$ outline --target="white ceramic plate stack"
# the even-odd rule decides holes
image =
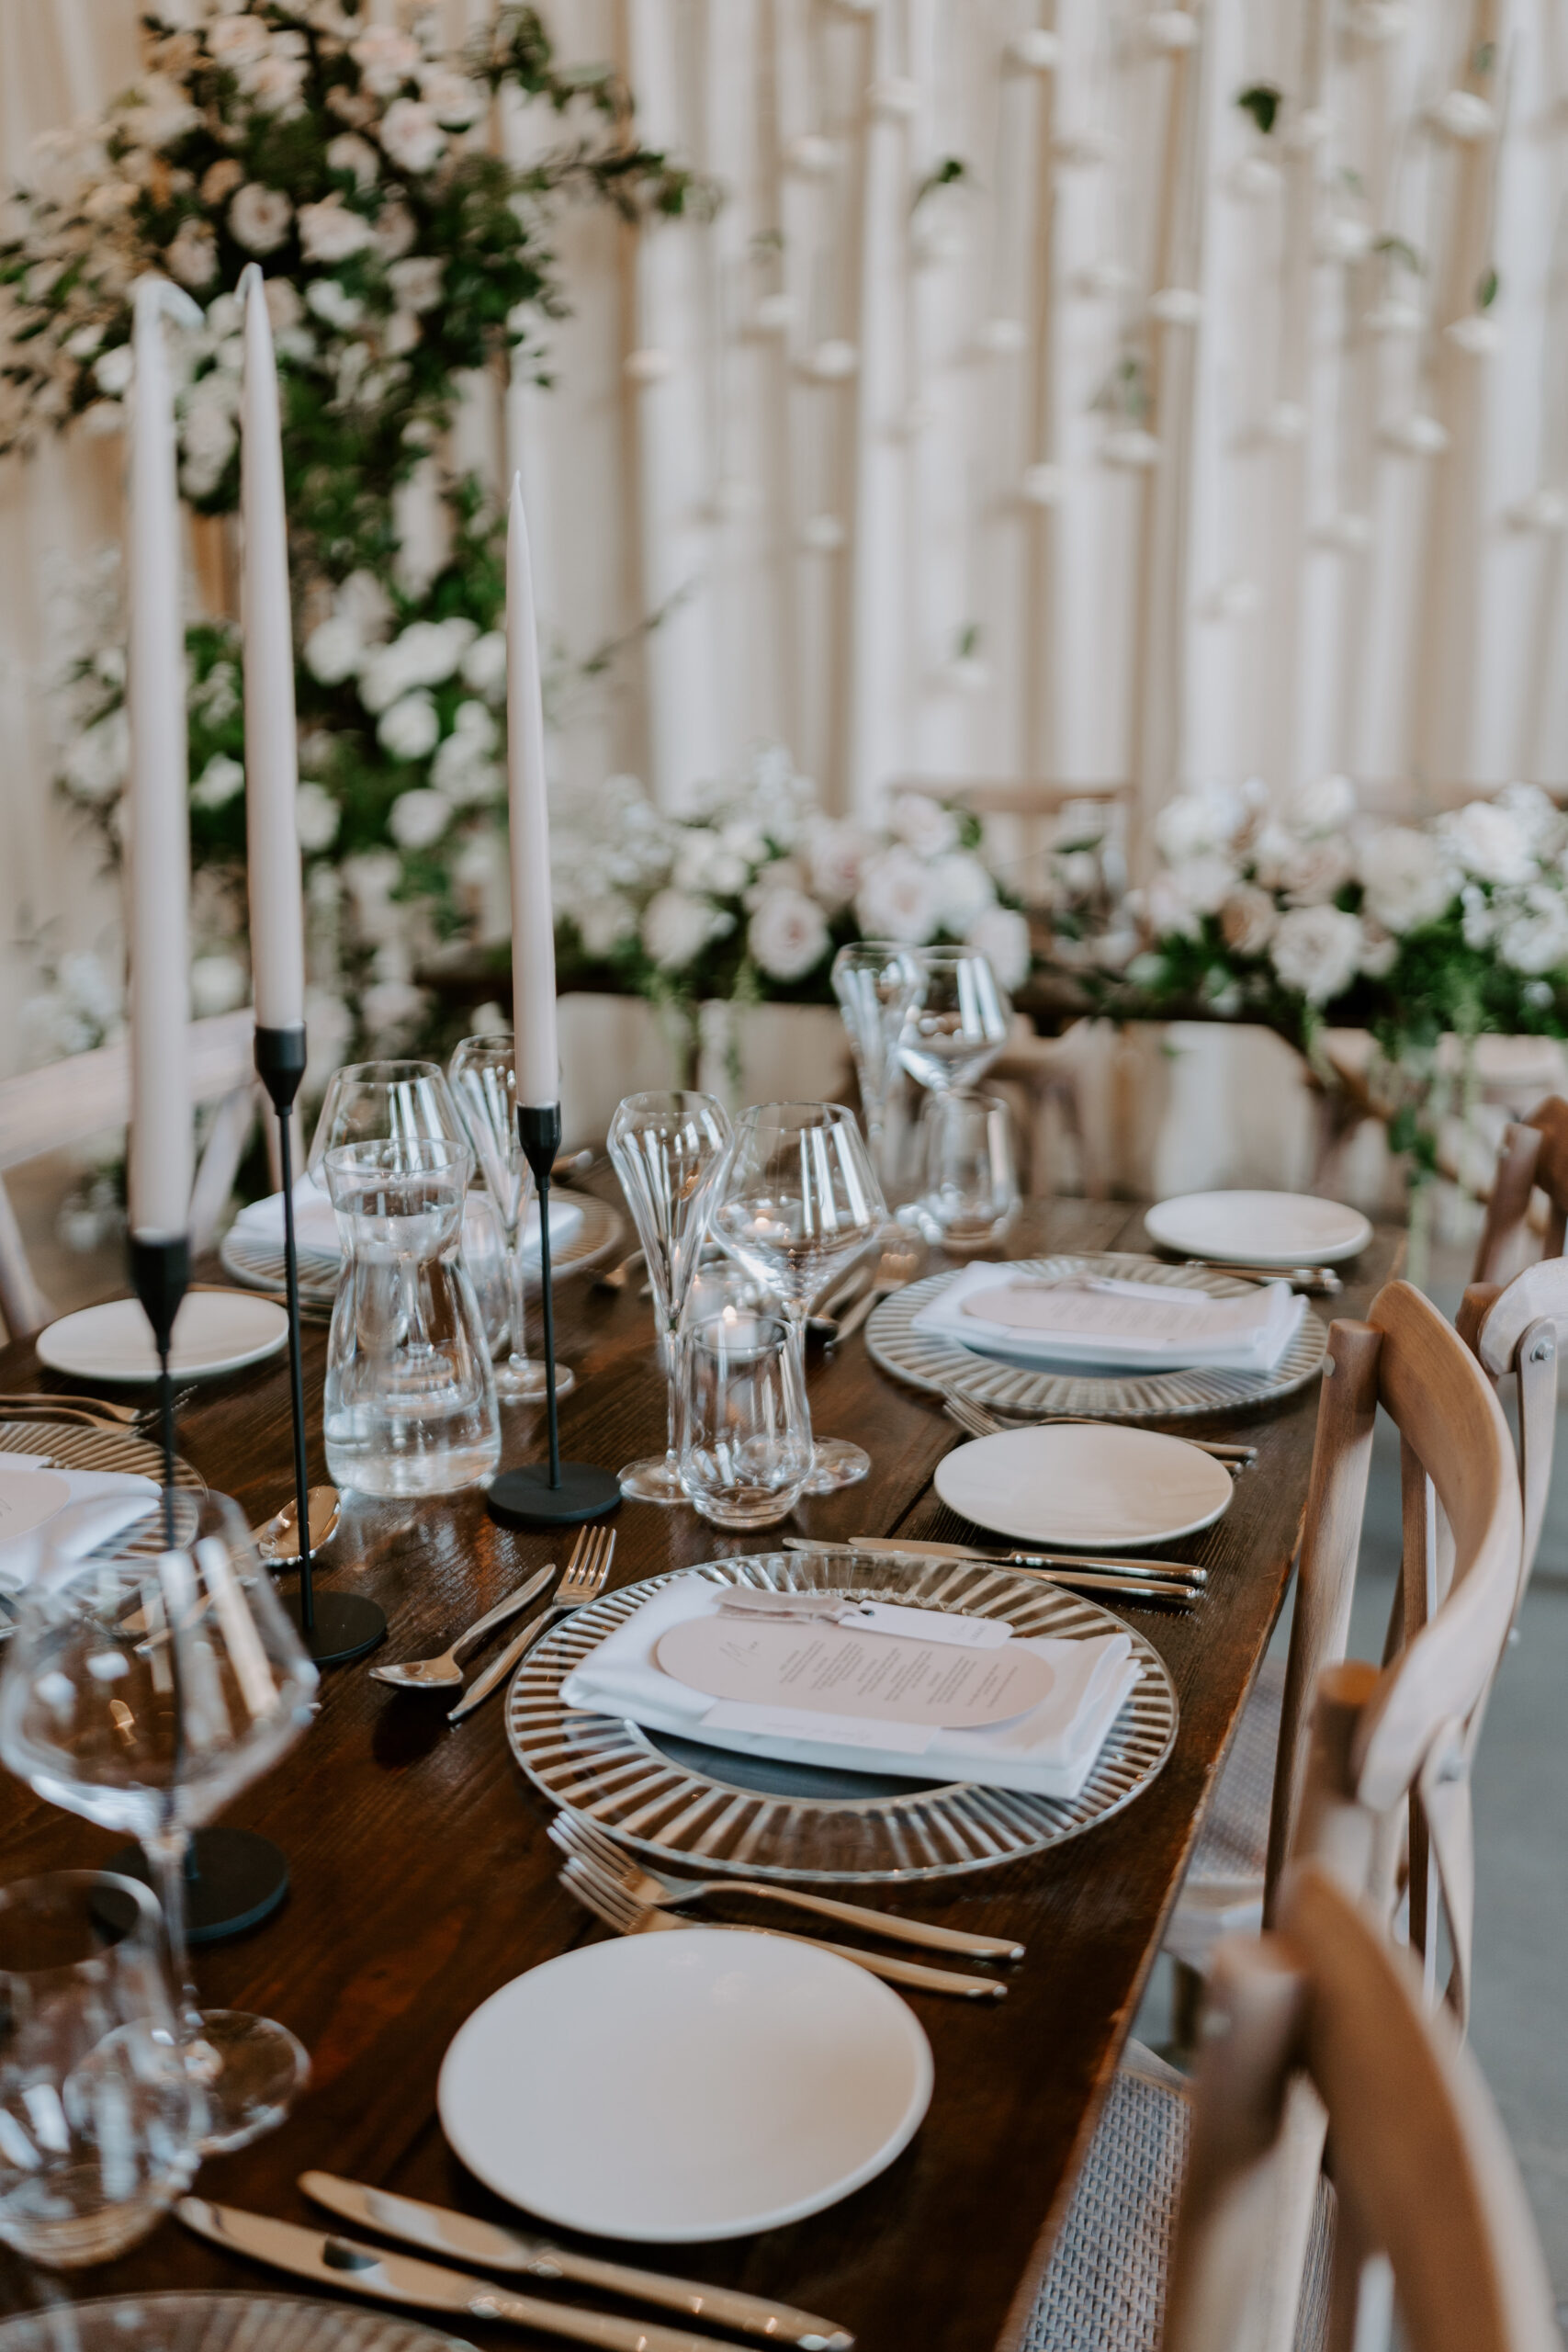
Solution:
[[[1225,1464],[1179,1438],[1146,1430],[1092,1424],[1067,1424],[1003,1432],[954,1449],[937,1466],[934,1482],[941,1499],[968,1521],[1021,1543],[1105,1552],[1171,1542],[1214,1523],[1229,1507],[1235,1485]]]
[[[1283,1193],[1237,1190],[1195,1193],[1166,1200],[1145,1212],[1145,1228],[1158,1247],[1187,1256],[1250,1266],[1281,1267],[1339,1263],[1359,1253],[1372,1237],[1372,1226],[1360,1212],[1330,1199]]]

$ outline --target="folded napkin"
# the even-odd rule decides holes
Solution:
[[[1282,1281],[1258,1285],[1244,1295],[1223,1298],[1186,1287],[1096,1276],[1033,1277],[1007,1263],[977,1263],[967,1268],[913,1318],[912,1328],[955,1342],[974,1353],[1010,1363],[1129,1372],[1201,1367],[1264,1374],[1274,1371],[1297,1334],[1307,1303]]]
[[[329,1196],[308,1176],[299,1178],[294,1192],[296,1237],[300,1250],[336,1260],[343,1254],[336,1216]],[[258,1242],[281,1248],[284,1237],[283,1197],[280,1192],[241,1208],[234,1220],[234,1230]],[[582,1224],[582,1206],[551,1193],[551,1236],[553,1248],[558,1251]],[[487,1224],[491,1213],[489,1196],[477,1187],[469,1192],[465,1208],[465,1239],[474,1238],[481,1248],[491,1245],[489,1229],[470,1234],[475,1225]],[[536,1201],[530,1201],[525,1216],[524,1252],[536,1259],[539,1254],[539,1217]]]
[[[23,1531],[0,1543],[0,1589],[15,1593],[32,1579],[51,1543],[51,1530],[60,1514],[77,1503],[100,1502],[102,1509],[82,1513],[70,1531],[70,1543],[60,1547],[66,1556],[77,1556],[110,1538],[141,1516],[160,1492],[154,1480],[132,1474],[98,1473],[56,1469],[46,1455],[7,1453],[0,1458],[0,1535],[6,1523],[6,1486],[8,1474],[44,1472],[62,1488],[56,1510],[46,1519],[32,1518]]]
[[[611,1715],[737,1752],[877,1773],[999,1786],[1064,1801],[1077,1797],[1091,1773],[1104,1739],[1140,1674],[1124,1632],[1079,1641],[1036,1635],[1021,1642],[1053,1669],[1052,1689],[1030,1713],[999,1724],[920,1734],[918,1745],[898,1741],[899,1725],[884,1721],[745,1707],[738,1702],[720,1702],[661,1671],[653,1656],[660,1639],[677,1624],[720,1611],[721,1592],[701,1577],[677,1576],[592,1652],[567,1679],[561,1695],[570,1708]]]

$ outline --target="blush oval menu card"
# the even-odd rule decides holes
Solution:
[[[1010,1720],[1030,1712],[1048,1694],[1056,1678],[1050,1664],[1028,1646],[1010,1641],[982,1647],[894,1636],[829,1623],[743,1620],[717,1615],[689,1620],[663,1634],[654,1653],[659,1668],[684,1684],[722,1701],[927,1728],[970,1728]]]

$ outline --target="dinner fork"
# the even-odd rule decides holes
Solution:
[[[30,1392],[0,1395],[0,1420],[37,1417],[45,1419],[89,1421],[100,1427],[123,1429],[128,1434],[137,1434],[159,1421],[161,1407],[155,1403],[138,1407],[85,1395]],[[178,1412],[196,1393],[194,1383],[175,1392],[172,1403]]]
[[[607,1579],[616,1542],[616,1531],[602,1527],[582,1528],[555,1597],[476,1680],[447,1715],[448,1724],[458,1722],[483,1702],[508,1675],[553,1621],[598,1598]]]
[[[803,1943],[842,1958],[887,1981],[922,1990],[943,1993],[973,2000],[1003,1998],[1007,1986],[999,1980],[963,1974],[783,1930],[746,1927],[724,1931],[763,1935]],[[589,1910],[621,1935],[690,1929],[691,1922],[665,1909],[641,1902],[588,1861],[575,1858],[568,1861],[560,1875],[561,1883]]]
[[[567,1856],[581,1860],[621,1885],[634,1900],[654,1907],[682,1905],[709,1894],[731,1893],[788,1905],[878,1933],[891,1939],[985,1959],[1021,1960],[1025,1947],[1019,1942],[907,1918],[793,1888],[741,1880],[691,1880],[657,1871],[621,1848],[600,1826],[581,1816],[561,1811],[549,1825],[548,1836]]]
[[[970,1435],[979,1438],[1009,1432],[1016,1429],[1061,1425],[1119,1426],[1103,1416],[1033,1415],[1011,1416],[985,1408],[965,1396],[944,1391],[944,1412]],[[1257,1447],[1183,1437],[1183,1441],[1226,1464],[1235,1476],[1257,1459]]]

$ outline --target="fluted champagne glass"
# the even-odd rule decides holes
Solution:
[[[717,1180],[709,1229],[727,1252],[777,1297],[786,1319],[804,1391],[804,1334],[812,1302],[880,1239],[888,1212],[858,1124],[846,1107],[833,1103],[776,1102],[751,1107],[740,1116]],[[816,1441],[807,1492],[828,1492],[863,1477],[871,1459],[862,1447],[840,1439]]]
[[[704,1243],[715,1183],[731,1132],[727,1115],[717,1100],[702,1092],[682,1091],[640,1092],[622,1100],[611,1124],[607,1147],[642,1243],[660,1323],[668,1384],[666,1453],[637,1461],[619,1472],[621,1491],[630,1498],[661,1504],[681,1503],[679,1416],[682,1319]]]
[[[898,1050],[906,1021],[920,992],[921,970],[910,950],[896,943],[872,940],[843,946],[834,957],[830,977],[852,1047],[860,1091],[863,1119],[874,1167],[881,1182],[887,1182],[885,1150],[887,1107],[893,1079],[899,1067]]]
[[[502,1226],[505,1249],[509,1303],[510,1354],[495,1374],[496,1392],[502,1401],[542,1401],[547,1391],[546,1366],[528,1356],[526,1343],[526,1231],[528,1204],[535,1196],[534,1177],[523,1154],[516,1111],[514,1040],[510,1033],[467,1037],[457,1048],[450,1062],[451,1089]],[[575,1375],[568,1366],[556,1364],[556,1394],[562,1398],[575,1386]]]

